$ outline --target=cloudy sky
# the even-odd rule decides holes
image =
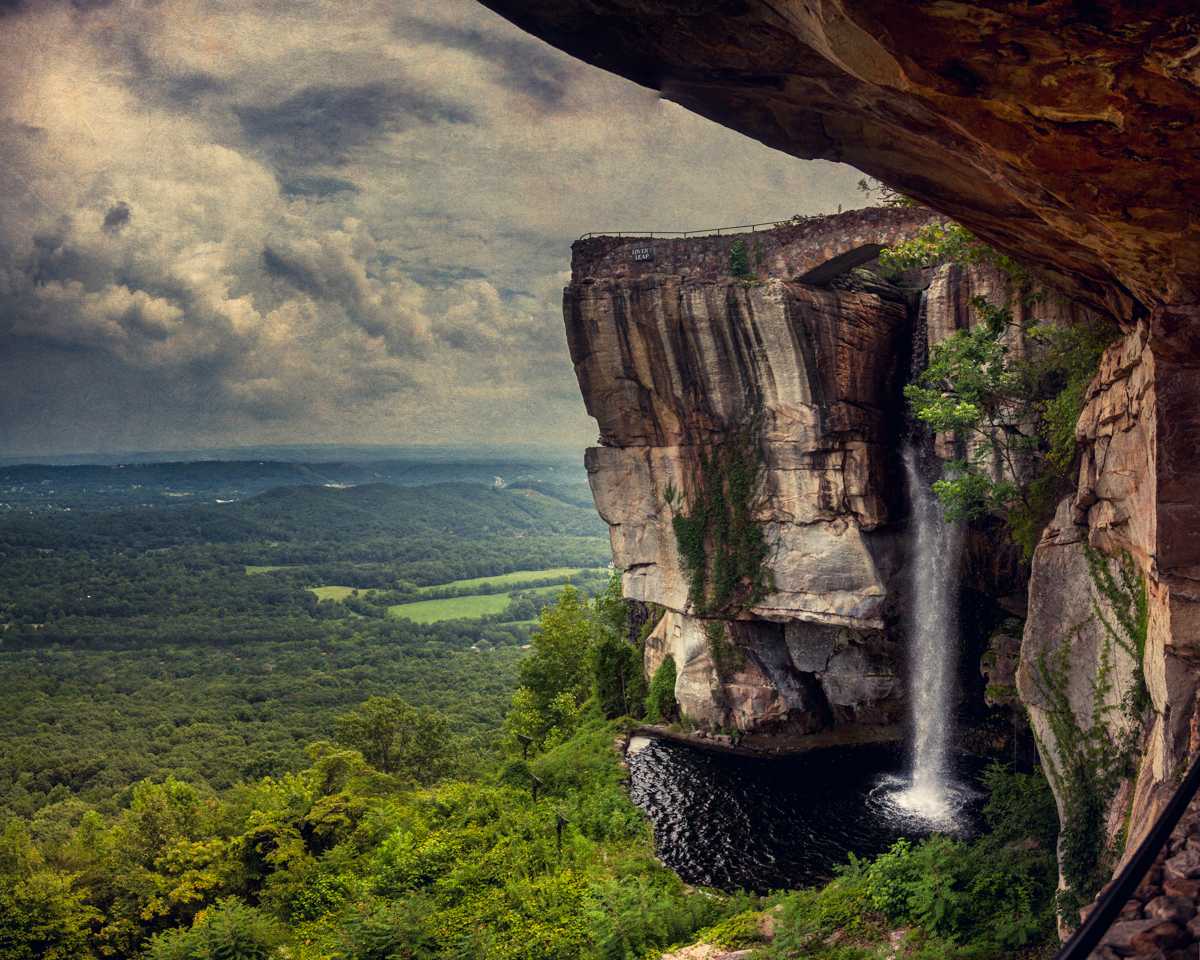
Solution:
[[[0,1],[0,456],[18,456],[322,442],[372,444],[541,442],[564,447],[594,442],[567,353],[560,308],[573,239],[590,230],[689,229],[773,220],[864,204],[852,168],[787,158],[656,98],[655,94],[572,60],[467,0],[140,0]]]

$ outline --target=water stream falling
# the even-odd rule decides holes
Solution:
[[[912,775],[908,784],[891,795],[894,802],[908,814],[948,829],[964,798],[964,789],[953,781],[949,760],[949,749],[953,727],[953,672],[959,645],[957,611],[962,543],[962,526],[945,522],[940,500],[930,487],[941,471],[941,461],[934,455],[929,430],[912,418],[901,453],[911,505],[908,570],[909,601],[906,626],[911,652],[911,697],[913,716]],[[923,291],[913,347],[913,374],[924,368],[926,345],[926,295]]]
[[[900,748],[881,744],[820,750],[794,757],[766,759],[713,753],[671,740],[643,739],[630,747],[631,798],[652,820],[660,857],[689,882],[763,891],[817,882],[829,876],[849,852],[868,857],[884,851],[899,836],[915,839],[940,831],[968,837],[979,829],[983,794],[972,787],[985,761],[951,750],[959,640],[957,616],[963,531],[944,521],[940,502],[930,487],[942,469],[929,430],[912,417],[901,454],[910,501],[906,631],[910,652],[913,746],[907,764]],[[925,297],[923,293],[913,348],[913,371],[923,370],[926,358]]]
[[[911,691],[914,733],[911,784],[893,796],[898,805],[921,818],[939,822],[953,819],[957,789],[951,781],[948,753],[952,728],[953,669],[958,649],[957,599],[962,539],[961,526],[945,523],[938,497],[932,492],[915,442],[906,443],[903,453],[906,480],[912,500],[910,555],[910,603],[907,631],[912,652]]]

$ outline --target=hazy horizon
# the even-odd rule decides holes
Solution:
[[[216,447],[202,447],[167,450],[130,450],[107,452],[71,452],[56,454],[0,455],[0,467],[44,465],[48,466],[162,464],[219,461],[223,462],[270,461],[285,463],[313,463],[407,461],[432,464],[452,462],[477,463],[531,460],[548,463],[565,461],[581,470],[585,445],[565,446],[530,444],[493,445],[441,443],[415,444],[317,444],[295,443]]]

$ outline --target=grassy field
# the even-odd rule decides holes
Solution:
[[[554,568],[536,571],[520,571],[497,576],[453,581],[449,583],[423,589],[427,591],[444,589],[450,587],[475,587],[486,586],[509,587],[517,590],[522,584],[551,577],[562,578],[576,573],[581,568]],[[605,568],[591,568],[606,573]]]
[[[274,566],[246,565],[245,570],[246,574],[251,574],[289,568],[285,566]]]
[[[415,622],[426,623],[465,618],[474,618],[501,612],[508,606],[509,598],[508,594],[492,594],[413,602],[388,607],[389,615],[408,618]],[[530,592],[548,598],[562,591],[562,585],[533,588]]]
[[[501,612],[509,605],[509,592],[417,601],[389,606],[389,615],[408,618],[418,623],[428,623],[458,619],[471,619]],[[525,584],[553,577],[559,580],[577,572],[579,568],[552,568],[536,571],[520,571],[498,576],[460,580],[427,588],[423,592],[453,588],[491,587],[508,588],[512,591],[521,590],[549,598],[562,590],[562,582],[549,586],[526,588]],[[353,592],[353,587],[330,585],[310,589],[320,599],[342,600]],[[248,567],[247,573],[273,568]],[[608,573],[605,568],[594,568],[598,573]]]
[[[340,600],[350,595],[355,589],[348,586],[334,586],[325,586],[314,588],[309,588],[312,592],[316,594],[319,600],[331,599],[336,600]]]

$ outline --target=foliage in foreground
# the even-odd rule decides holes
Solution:
[[[93,813],[66,843],[34,845],[16,820],[4,836],[0,957],[147,957],[158,960],[231,956],[266,957],[282,942],[301,960],[402,957],[554,958],[646,956],[746,906],[732,897],[689,893],[677,877],[657,864],[645,820],[625,794],[611,740],[621,728],[587,707],[572,738],[530,761],[511,759],[477,782],[452,781],[414,792],[366,764],[359,753],[319,744],[305,773],[242,787],[227,801],[205,798],[183,783],[142,784],[134,804],[110,825]],[[541,781],[537,802],[530,796],[531,774]],[[560,847],[555,815],[565,818]]]
[[[1054,896],[1058,871],[1053,853],[1057,828],[1055,806],[1044,776],[1020,775],[996,765],[983,778],[992,795],[985,809],[991,832],[973,843],[937,835],[916,843],[901,839],[873,862],[852,858],[836,879],[823,889],[797,892],[776,898],[781,907],[776,940],[754,956],[776,960],[800,957],[827,960],[864,960],[898,952],[888,939],[891,931],[903,929],[911,954],[932,960],[949,957],[977,960],[1046,954],[1055,943]]]
[[[629,801],[611,744],[622,723],[604,720],[589,701],[571,738],[527,762],[513,757],[476,782],[451,781],[414,792],[367,765],[359,753],[317,744],[312,766],[301,775],[247,785],[226,802],[202,798],[186,783],[143,784],[135,803],[110,825],[92,813],[67,843],[34,845],[15,821],[3,837],[0,894],[6,908],[0,927],[0,957],[143,957],[160,960],[268,955],[283,943],[297,960],[363,960],[388,957],[631,960],[697,939],[755,947],[760,957],[864,958],[877,956],[892,930],[903,927],[923,958],[1038,956],[1053,933],[1055,811],[1044,779],[995,768],[986,776],[992,832],[974,844],[939,836],[917,843],[902,840],[873,862],[854,859],[828,887],[775,895],[777,940],[763,945],[755,921],[763,904],[751,898],[692,890],[656,862],[645,818]],[[531,776],[541,781],[536,803],[530,794]]]
[[[1054,878],[1054,810],[1043,780],[991,773],[993,833],[974,845],[936,836],[917,845],[902,841],[873,863],[855,860],[826,889],[777,895],[780,937],[772,944],[759,944],[756,898],[691,889],[657,862],[645,817],[630,802],[612,741],[628,721],[607,719],[600,705],[618,703],[613,659],[594,655],[605,643],[625,644],[615,584],[610,595],[590,603],[568,591],[540,617],[538,649],[522,673],[541,696],[570,703],[570,720],[527,761],[514,752],[473,779],[433,780],[450,743],[437,739],[438,719],[395,698],[374,698],[340,719],[341,744],[315,743],[303,772],[240,785],[221,798],[174,779],[138,784],[127,807],[108,819],[90,810],[71,833],[33,840],[22,821],[8,824],[0,849],[0,960],[37,955],[65,960],[206,960],[276,956],[282,945],[295,960],[635,960],[698,939],[759,946],[762,957],[861,957],[877,955],[892,926],[906,926],[926,957],[990,957],[1036,952],[1048,932]],[[428,756],[412,753],[414,733],[429,732]]]

